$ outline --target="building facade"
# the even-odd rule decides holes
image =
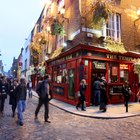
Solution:
[[[113,0],[109,1],[101,0],[52,0],[45,5],[41,14],[32,32],[32,41],[30,46],[31,50],[31,55],[33,64],[37,72],[39,71],[39,66],[44,65],[45,60],[46,73],[50,74],[52,78],[52,89],[54,98],[73,104],[76,104],[76,93],[79,89],[79,83],[82,78],[86,79],[88,86],[86,94],[87,105],[90,105],[93,95],[92,87],[95,77],[105,76],[107,83],[107,94],[110,103],[119,103],[123,101],[121,90],[121,87],[125,80],[127,80],[131,86],[134,95],[131,97],[131,101],[135,101],[138,88],[137,84],[140,82],[139,73],[140,53],[140,32],[139,28],[140,22],[140,18],[137,10],[139,9],[140,5],[139,0]]]

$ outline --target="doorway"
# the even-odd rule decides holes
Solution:
[[[90,100],[90,105],[95,105],[96,103],[94,101],[94,96],[93,85],[95,81],[97,78],[106,77],[106,70],[92,70],[91,73],[91,87]]]

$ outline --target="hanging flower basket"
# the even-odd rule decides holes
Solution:
[[[111,11],[109,7],[109,3],[107,1],[103,0],[98,0],[94,3],[93,8],[93,23],[96,25],[100,25],[100,26],[107,22],[109,17],[109,14],[111,14]]]
[[[123,43],[118,41],[111,40],[111,38],[107,38],[105,41],[105,45],[106,49],[107,49],[112,52],[122,53],[126,53],[128,51],[126,51]]]
[[[135,63],[134,66],[134,73],[136,74],[140,74],[140,63]]]
[[[55,20],[53,24],[51,26],[51,31],[52,35],[59,35],[63,36],[65,33],[65,31],[63,25],[59,23],[59,22]]]
[[[47,44],[48,41],[47,36],[45,32],[38,32],[40,33],[36,33],[34,36],[34,39],[33,40],[36,44],[43,45]]]

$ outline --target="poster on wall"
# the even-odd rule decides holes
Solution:
[[[113,66],[112,69],[112,76],[117,76],[118,72],[118,68],[115,66]]]
[[[122,69],[120,72],[120,77],[123,78],[124,78],[124,71]]]

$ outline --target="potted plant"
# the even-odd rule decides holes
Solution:
[[[98,0],[94,3],[93,8],[93,22],[96,26],[99,25],[100,26],[104,24],[102,23],[106,23],[108,21],[109,15],[110,13],[111,15],[111,11],[109,7],[109,3],[107,1],[103,0]]]
[[[107,49],[112,52],[124,53],[128,52],[125,50],[124,44],[121,42],[112,40],[110,37],[106,38],[105,43],[106,50]]]
[[[52,35],[59,35],[63,36],[65,33],[63,25],[61,24],[56,20],[52,23],[51,27],[51,31]]]

